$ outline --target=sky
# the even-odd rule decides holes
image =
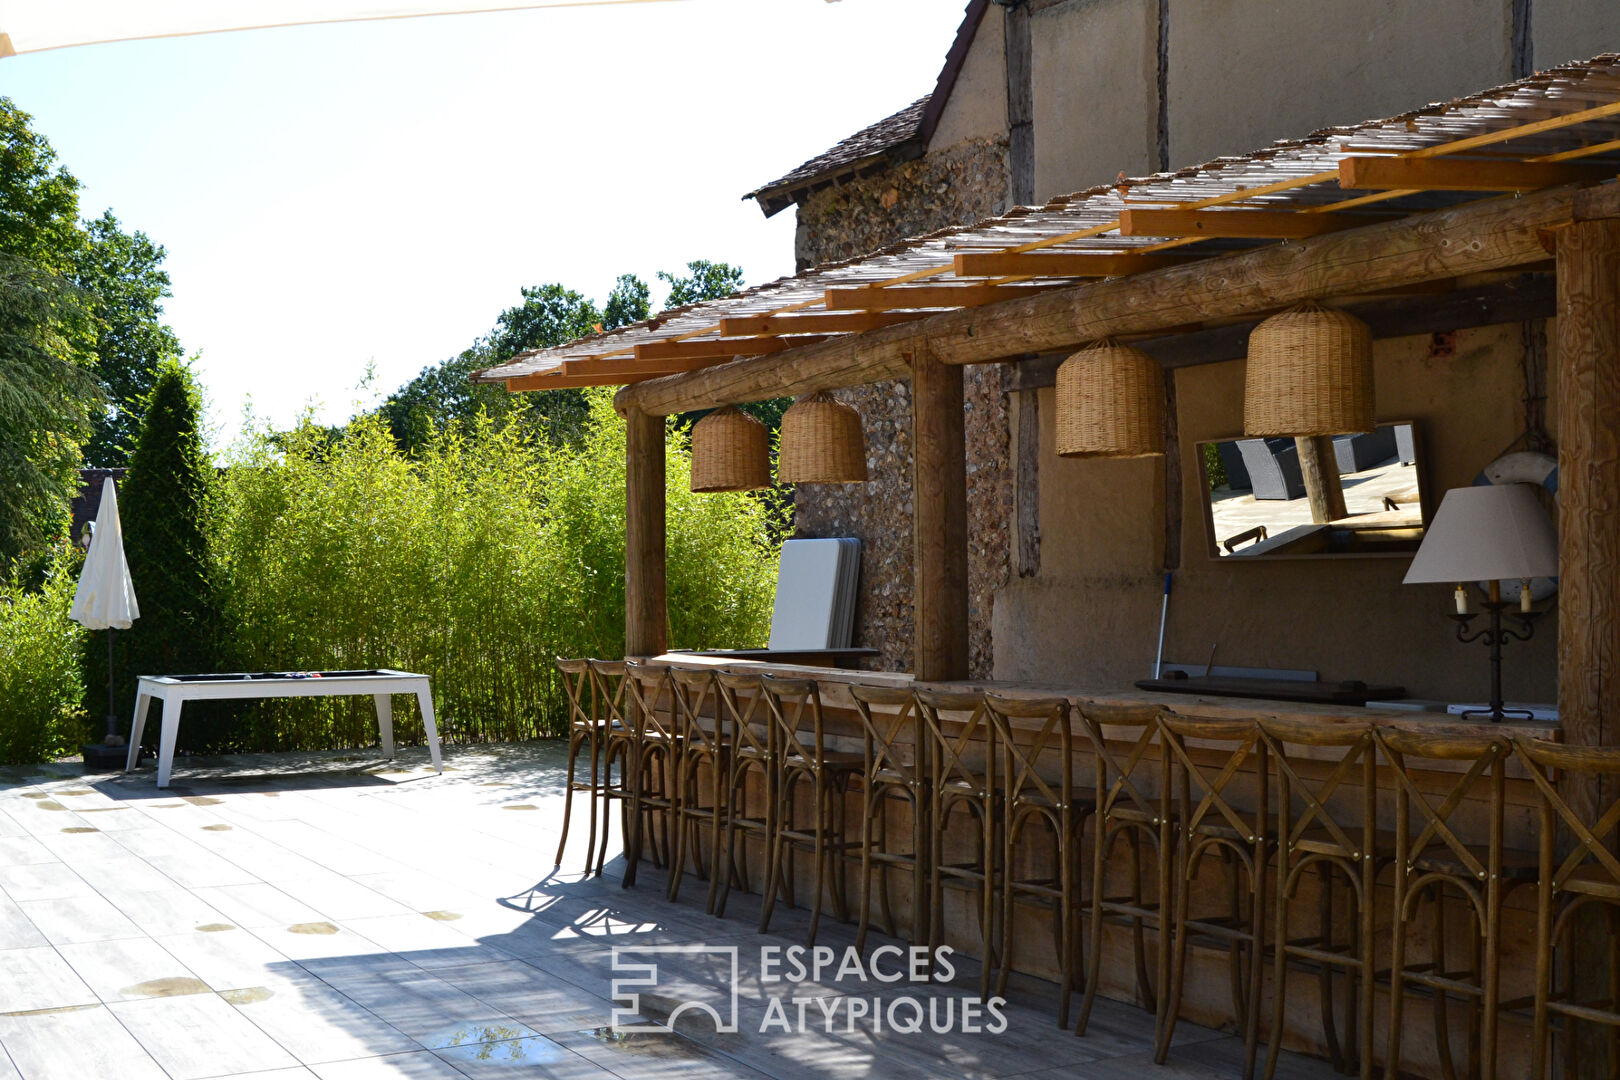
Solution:
[[[620,273],[637,273],[663,295],[654,275],[700,257],[741,265],[750,285],[792,273],[794,213],[767,218],[741,195],[930,91],[963,11],[962,0],[683,0],[669,3],[509,12],[283,28],[71,48],[0,59],[0,91],[27,111],[83,186],[80,215],[91,219],[107,208],[166,248],[174,293],[165,314],[198,366],[219,446],[234,438],[246,411],[284,427],[310,405],[323,422],[337,422],[483,335],[524,286],[558,281],[601,302]]]

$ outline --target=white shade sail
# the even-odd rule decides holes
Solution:
[[[533,0],[503,3],[499,0],[229,0],[12,0],[0,7],[0,56],[107,42],[303,24],[388,19],[430,15],[544,8],[675,2],[671,0]]]
[[[110,476],[104,482],[101,501],[92,541],[84,564],[70,611],[70,618],[90,630],[127,629],[140,614],[124,551],[115,484]]]
[[[1524,483],[1459,488],[1448,491],[1404,579],[1405,584],[1516,580],[1558,575],[1558,548],[1556,532],[1533,487]]]

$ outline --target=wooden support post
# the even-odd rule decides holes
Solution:
[[[666,562],[665,418],[632,409],[627,416],[626,489],[626,656],[651,656],[663,653],[667,649]]]
[[[1620,365],[1620,218],[1577,221],[1557,234],[1557,359],[1560,583],[1558,629],[1558,695],[1563,741],[1576,745],[1609,746],[1620,744]],[[1583,1001],[1607,995],[1607,928],[1601,916],[1575,921],[1569,941],[1573,990]],[[1589,823],[1613,794],[1597,783],[1564,782],[1564,795],[1573,810]],[[1604,1060],[1606,1039],[1594,1035],[1579,1040],[1583,1066]]]
[[[941,364],[924,345],[911,356],[914,466],[914,674],[919,681],[961,680],[968,677],[968,565],[966,505],[966,467],[963,372],[960,366]]]
[[[1310,505],[1313,522],[1322,524],[1343,518],[1347,513],[1331,437],[1325,436],[1296,437],[1295,442],[1303,479]]]

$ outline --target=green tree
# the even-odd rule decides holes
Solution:
[[[80,293],[61,278],[26,261],[0,253],[0,567],[43,546],[66,530],[68,505],[76,489],[82,443],[90,436],[90,414],[100,400],[95,383],[83,366],[91,321]]]
[[[118,651],[114,705],[127,710],[133,699],[136,674],[205,672],[217,670],[219,636],[207,528],[215,472],[204,449],[201,399],[193,371],[181,361],[167,360],[160,363],[120,495],[126,554],[142,615],[131,630],[115,637]],[[180,733],[184,744],[220,746],[220,712],[203,710],[193,719],[188,708],[187,728]],[[91,715],[104,715],[105,669],[87,671]],[[88,649],[87,656],[100,657],[101,649]]]
[[[650,287],[634,274],[619,275],[603,309],[603,328],[610,330],[648,318],[651,312]]]
[[[687,263],[688,274],[684,276],[660,270],[657,276],[670,285],[670,292],[665,305],[667,310],[707,300],[729,296],[740,289],[743,279],[743,269],[725,263],[699,259]]]
[[[79,181],[61,165],[47,140],[31,128],[31,116],[16,106],[9,97],[0,97],[0,252],[28,260],[47,271],[71,277],[74,257],[86,240],[77,220]]]
[[[96,420],[94,434],[86,448],[87,463],[100,467],[124,467],[140,427],[142,403],[151,391],[160,363],[182,356],[181,346],[173,331],[163,323],[162,299],[172,296],[170,277],[161,267],[167,252],[141,232],[125,233],[111,210],[86,225],[87,241],[75,255],[74,281],[85,293],[96,324],[94,371],[107,399],[105,409]]]

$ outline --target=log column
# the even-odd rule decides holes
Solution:
[[[914,603],[915,677],[926,682],[968,678],[968,572],[963,368],[942,363],[924,346],[911,354],[914,467]]]
[[[666,563],[665,421],[662,415],[649,415],[634,407],[627,413],[626,493],[626,599],[625,648],[627,656],[652,656],[667,651]]]
[[[1560,567],[1558,685],[1561,724],[1566,742],[1584,745],[1620,745],[1620,218],[1576,222],[1557,234],[1557,363]]]

